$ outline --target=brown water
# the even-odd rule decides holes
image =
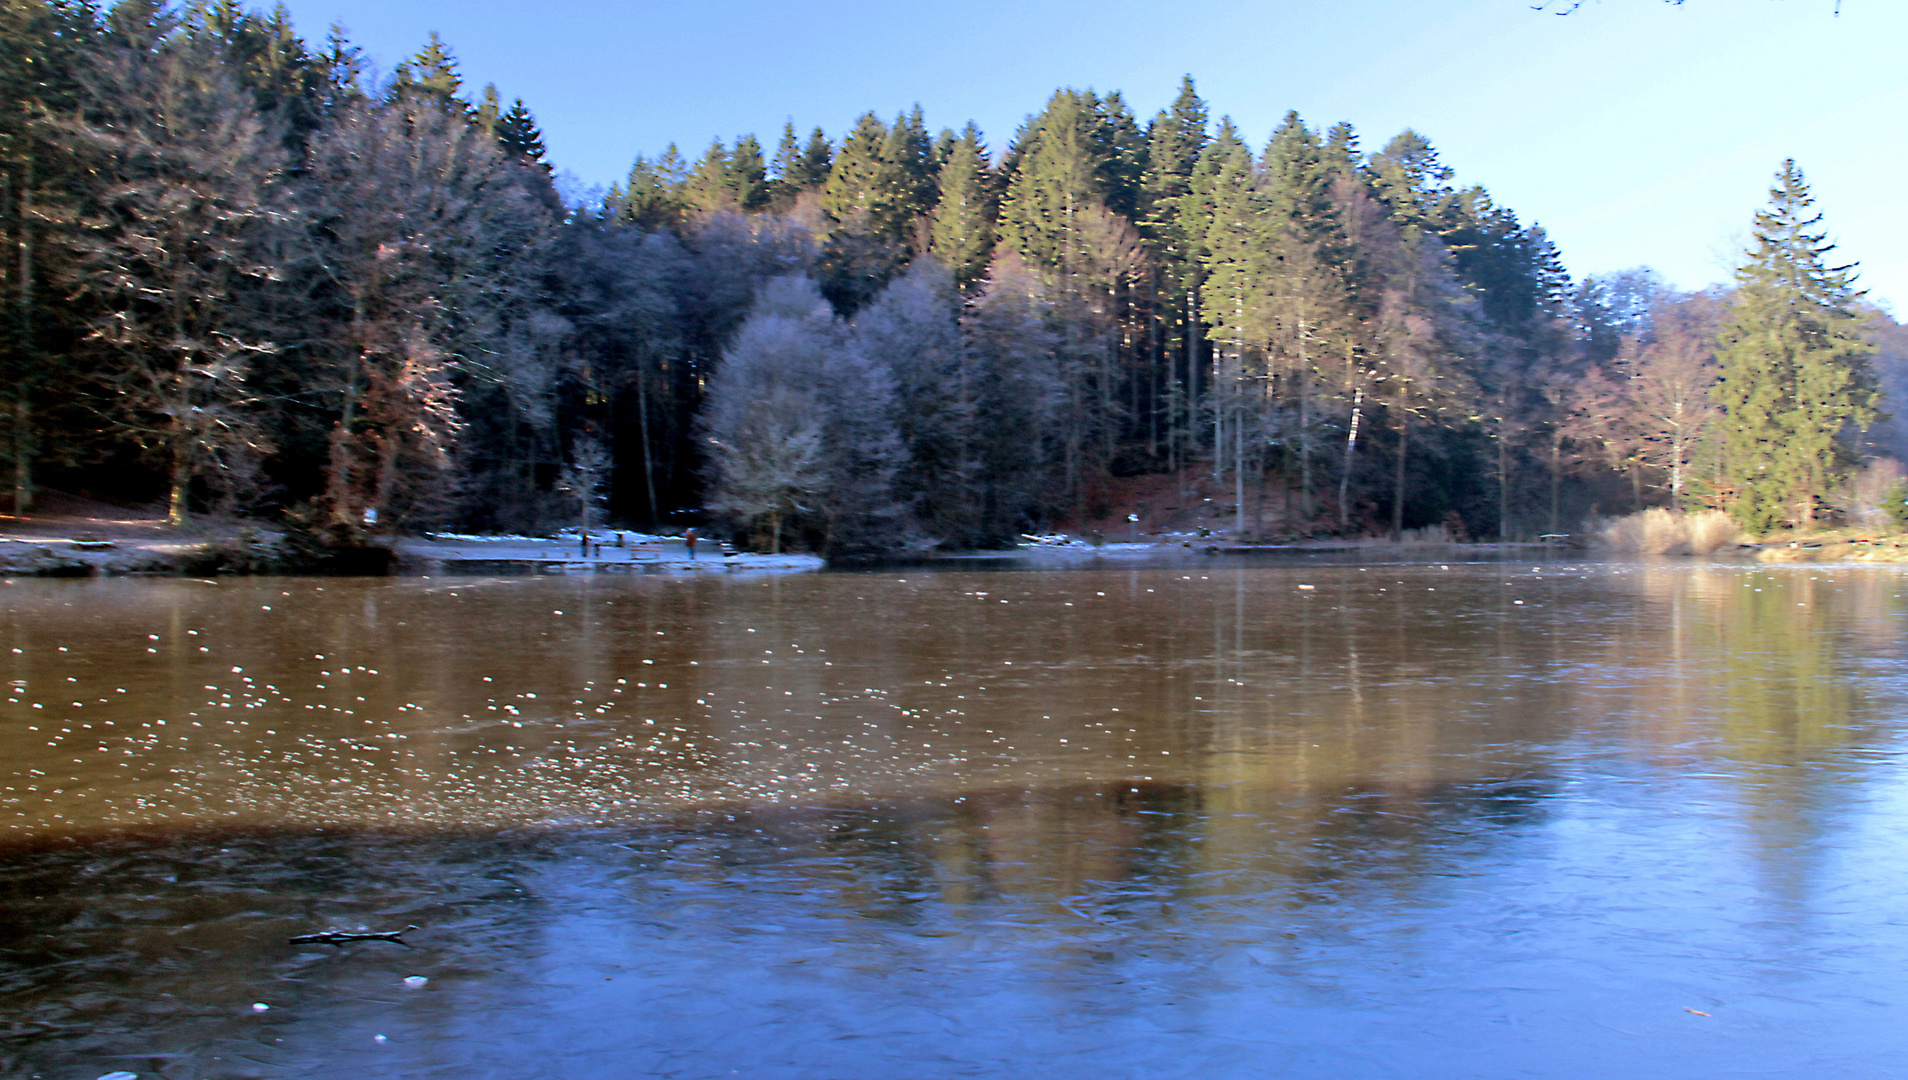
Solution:
[[[1057,1076],[1500,1077],[1895,1076],[1908,1042],[1908,878],[1904,631],[1908,579],[1887,568],[1739,568],[1692,565],[1253,566],[1202,563],[1074,572],[891,573],[708,580],[593,578],[36,582],[0,585],[9,698],[0,708],[0,1076],[73,1077],[826,1077]],[[294,934],[414,926],[401,944],[293,945]]]

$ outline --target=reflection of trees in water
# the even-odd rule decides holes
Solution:
[[[1864,767],[1839,752],[1885,741],[1863,667],[1871,657],[1899,649],[1899,585],[1889,570],[1836,568],[1661,567],[1642,575],[1645,591],[1663,613],[1658,659],[1646,671],[1644,726],[1667,758],[1677,758],[1718,778],[1717,791],[1735,811],[1733,836],[1754,859],[1764,899],[1774,903],[1788,920],[1822,877],[1815,853],[1833,846],[1823,839],[1847,807],[1838,789]]]

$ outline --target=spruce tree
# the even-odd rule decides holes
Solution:
[[[829,176],[834,157],[833,146],[820,126],[813,129],[802,152],[800,182],[804,190],[820,187]]]
[[[396,93],[415,92],[448,104],[455,102],[461,107],[464,103],[456,97],[462,87],[462,80],[455,57],[437,33],[433,30],[429,35],[426,45],[420,52],[397,67],[393,89]]]
[[[1142,176],[1139,227],[1156,258],[1150,289],[1158,327],[1158,365],[1161,370],[1156,423],[1163,426],[1168,465],[1175,468],[1193,433],[1192,403],[1197,393],[1202,342],[1196,310],[1199,272],[1186,224],[1181,220],[1181,202],[1208,137],[1208,111],[1187,75],[1171,108],[1158,114],[1147,131],[1146,167]]]
[[[549,166],[545,161],[546,150],[540,130],[520,97],[498,120],[495,131],[497,138],[507,153],[528,164],[537,165],[547,170]]]
[[[878,192],[883,172],[882,151],[888,136],[886,125],[871,111],[859,117],[850,133],[845,137],[822,188],[821,209],[837,222],[847,221],[859,212],[873,214],[880,199]]]
[[[735,208],[734,194],[731,184],[731,158],[728,149],[720,139],[715,139],[690,173],[683,187],[684,202],[691,209],[708,212]]]
[[[727,185],[730,196],[742,211],[751,212],[759,210],[766,205],[770,193],[761,146],[753,134],[739,136],[728,162]]]
[[[951,149],[939,173],[940,198],[933,215],[930,230],[930,250],[952,271],[962,290],[972,289],[986,274],[994,246],[993,218],[996,212],[986,148],[977,127],[970,121]]]
[[[1863,428],[1875,418],[1879,393],[1867,359],[1872,350],[1853,306],[1863,294],[1854,287],[1855,266],[1829,264],[1833,248],[1802,172],[1791,158],[1778,172],[1768,208],[1756,213],[1753,244],[1736,275],[1738,287],[1720,336],[1718,402],[1724,412],[1724,466],[1734,488],[1728,509],[1743,525],[1760,532],[1781,522],[1804,527],[1815,518],[1822,501],[1854,461],[1844,435],[1850,427]]]
[[[612,209],[619,221],[647,229],[678,226],[687,206],[684,190],[688,177],[684,161],[675,144],[670,144],[654,162],[641,154],[635,159],[625,185],[620,204]]]

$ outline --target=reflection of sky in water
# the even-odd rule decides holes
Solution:
[[[22,702],[0,711],[12,847],[0,874],[0,1074],[637,1076],[1274,1075],[1278,1076],[1881,1076],[1907,1044],[1894,1015],[1908,987],[1902,819],[1900,585],[1890,570],[1710,568],[1674,563],[1651,567],[1425,567],[821,577],[780,581],[20,583],[4,595]],[[53,714],[72,733],[44,748],[45,687],[108,684],[132,700]],[[411,946],[290,947],[284,938],[319,928],[411,926]],[[73,823],[134,823],[142,812],[169,828],[72,845]],[[98,763],[68,748],[82,731],[109,748]],[[197,730],[189,713],[251,713]]]

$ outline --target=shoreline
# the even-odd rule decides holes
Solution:
[[[773,555],[732,551],[718,541],[702,541],[692,555],[679,536],[593,529],[590,554],[583,554],[578,532],[549,537],[439,533],[387,538],[377,546],[390,554],[387,576],[639,574],[678,576],[747,573],[880,572],[899,569],[1062,568],[1147,561],[1196,562],[1215,557],[1288,556],[1346,561],[1416,559],[1603,558],[1778,564],[1908,564],[1908,537],[1852,538],[1830,536],[1739,545],[1706,555],[1624,552],[1535,541],[1470,543],[1354,538],[1253,545],[1221,537],[1169,536],[1095,543],[1066,535],[1030,537],[1021,546],[985,551],[907,554],[836,560],[800,553]],[[284,564],[280,532],[210,523],[193,532],[173,533],[162,529],[120,530],[109,536],[88,528],[20,536],[0,525],[0,575],[16,577],[179,576],[301,575]]]

